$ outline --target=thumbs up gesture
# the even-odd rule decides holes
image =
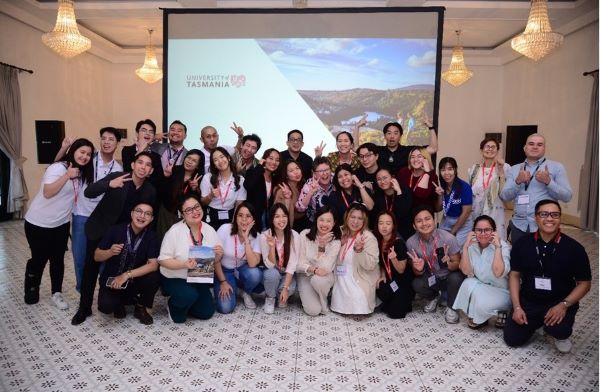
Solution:
[[[535,177],[538,181],[543,183],[547,185],[550,183],[551,179],[547,164],[544,168],[543,170],[538,170],[535,175]]]

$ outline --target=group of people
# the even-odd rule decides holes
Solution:
[[[394,121],[383,128],[386,145],[354,144],[367,120],[364,116],[351,132],[343,131],[336,135],[336,151],[323,157],[323,143],[315,149],[315,160],[303,151],[303,132],[294,129],[287,134],[287,150],[267,149],[257,158],[262,143],[258,134],[245,135],[243,128],[234,123],[231,129],[239,136],[236,146],[220,146],[217,129],[208,125],[199,132],[204,148],[187,150],[183,144],[188,132],[184,122],[173,121],[166,136],[157,135],[155,124],[147,118],[136,125],[136,144],[122,148],[122,166],[113,158],[121,136],[115,128],[101,128],[99,152],[88,139],[65,139],[56,161],[45,172],[40,191],[33,200],[25,217],[25,231],[32,255],[25,269],[25,303],[37,304],[42,273],[49,259],[53,302],[60,310],[69,308],[62,294],[64,259],[71,224],[72,250],[80,302],[71,324],[82,324],[91,313],[96,284],[99,280],[98,309],[117,318],[126,317],[126,306],[134,306],[134,316],[146,325],[154,322],[150,311],[159,288],[168,298],[169,317],[177,324],[190,318],[209,319],[214,312],[233,313],[239,297],[247,308],[255,309],[258,296],[264,296],[263,312],[273,313],[276,307],[286,307],[289,299],[297,290],[304,312],[313,317],[331,311],[343,314],[370,315],[378,307],[391,318],[402,318],[412,311],[415,293],[426,300],[424,312],[435,313],[439,304],[446,302],[445,321],[457,324],[460,310],[467,315],[469,328],[480,329],[492,319],[503,329],[507,345],[523,345],[540,326],[555,339],[558,350],[567,351],[579,300],[589,291],[591,278],[589,261],[583,247],[560,231],[560,201],[569,201],[572,193],[563,165],[545,158],[545,139],[539,134],[530,135],[524,147],[526,161],[510,167],[499,156],[499,142],[489,137],[480,143],[482,159],[468,170],[468,182],[459,178],[457,161],[451,157],[440,158],[436,175],[430,156],[438,151],[436,132],[425,117],[424,122],[431,130],[429,146],[401,146],[402,126]],[[214,255],[213,284],[188,281],[188,272],[197,266],[191,254],[198,246],[209,247]],[[514,214],[509,226],[504,223],[504,202],[514,202]]]

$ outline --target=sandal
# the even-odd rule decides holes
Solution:
[[[474,329],[479,329],[487,325],[487,321],[479,324],[475,323],[472,318],[469,318],[467,324],[469,328]]]
[[[495,323],[495,327],[500,329],[504,328],[507,318],[507,312],[505,311],[498,311]]]

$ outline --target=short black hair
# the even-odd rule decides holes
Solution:
[[[303,141],[303,134],[300,130],[296,129],[294,129],[290,131],[287,133],[287,137],[288,141],[290,137],[293,133],[299,133],[302,138]]]
[[[485,215],[481,215],[476,218],[475,219],[473,223],[473,231],[478,222],[486,220],[484,221],[486,221],[490,224],[493,230],[496,231],[496,224],[493,218],[489,216],[484,214]]]
[[[152,163],[154,162],[152,158],[152,154],[150,152],[146,151],[141,151],[135,155],[135,159],[132,161],[135,162],[140,158],[138,157],[144,156],[148,157],[151,161]]]
[[[169,128],[175,124],[180,125],[183,127],[185,133],[187,134],[187,127],[184,123],[179,120],[175,120],[170,124]]]
[[[347,135],[352,145],[353,143],[354,145],[354,139],[351,133],[347,131],[342,131],[336,135],[336,143],[338,140],[339,136],[343,135],[343,134]]]
[[[322,164],[327,164],[331,169],[331,164],[328,158],[323,156],[321,156],[314,159],[312,167],[313,173],[317,168],[318,166]]]
[[[142,125],[146,124],[151,126],[153,129],[154,133],[156,133],[156,124],[150,119],[143,119],[145,120],[140,120],[136,125],[135,129],[136,133],[139,133],[139,131]]]
[[[366,149],[371,152],[378,155],[379,153],[379,151],[378,146],[373,143],[369,142],[367,142],[360,145],[357,150],[357,153],[359,153],[361,149]]]
[[[435,217],[435,213],[432,207],[427,205],[420,205],[416,207],[415,207],[412,212],[412,221],[414,224],[414,221],[417,215],[422,212],[425,211],[429,212],[434,219]]]
[[[398,128],[400,132],[400,136],[404,135],[403,134],[403,129],[401,125],[397,122],[390,122],[386,124],[385,125],[382,130],[383,134],[385,135],[388,131],[390,127],[394,126]]]
[[[556,205],[561,213],[562,213],[562,209],[560,205],[557,201],[550,199],[543,199],[536,203],[535,208],[535,213],[537,213],[541,207],[548,204],[552,204]]]
[[[248,140],[256,142],[257,146],[257,151],[260,150],[262,143],[262,142],[259,136],[255,134],[251,134],[243,136],[241,141],[242,145]]]
[[[500,144],[498,140],[496,138],[492,137],[485,137],[480,143],[480,150],[483,150],[485,146],[488,142],[494,142],[498,150],[500,148]]]
[[[118,143],[122,138],[122,136],[120,131],[113,127],[104,127],[100,129],[99,134],[101,138],[104,133],[110,133],[114,135]]]

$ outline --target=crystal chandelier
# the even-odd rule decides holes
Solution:
[[[464,54],[463,49],[460,45],[460,30],[456,30],[457,40],[457,46],[453,47],[451,62],[448,68],[448,70],[442,73],[442,79],[449,83],[455,87],[457,87],[461,85],[467,81],[473,76],[473,72],[469,70],[466,66],[464,62]]]
[[[147,47],[146,45],[146,50],[144,63],[142,67],[137,69],[136,72],[137,76],[146,82],[151,84],[156,82],[162,79],[163,75],[162,69],[158,65],[157,59],[151,40],[151,36],[154,29],[148,29],[149,39]]]
[[[563,35],[552,32],[551,26],[549,21],[547,7],[547,0],[531,0],[531,7],[525,31],[511,40],[511,45],[514,50],[525,56],[537,61],[559,46],[563,43]]]
[[[62,56],[66,58],[71,58],[80,54],[91,48],[91,40],[81,35],[77,26],[74,9],[73,0],[59,0],[59,5],[56,23],[53,31],[43,34],[42,39],[43,43]]]

